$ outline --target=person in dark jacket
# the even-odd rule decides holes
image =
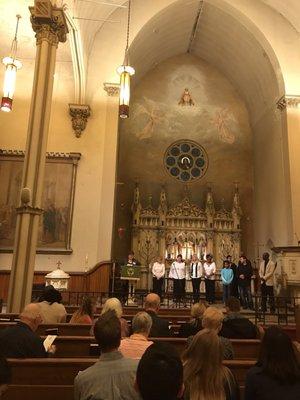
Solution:
[[[238,287],[237,267],[237,265],[236,264],[232,262],[232,256],[230,255],[229,254],[226,258],[226,259],[229,263],[230,267],[233,271],[233,280],[231,284],[230,290],[231,296],[238,298],[239,298]]]
[[[254,339],[258,338],[259,334],[258,328],[247,318],[240,313],[240,302],[237,298],[233,297],[229,297],[226,303],[227,314],[224,318],[222,328],[220,332],[221,336],[231,339]]]
[[[126,261],[125,259],[122,265],[136,267],[134,266],[139,266],[141,265],[139,261],[134,257],[134,252],[132,251],[130,251],[128,255]],[[123,280],[121,285],[122,291],[122,303],[124,304],[126,303],[128,299],[129,289],[129,281],[127,280]],[[131,286],[131,295],[133,295],[133,291],[132,293],[133,288]]]
[[[296,354],[297,351],[288,335],[278,326],[271,326],[266,331],[262,341],[258,363],[248,371],[246,378],[244,399],[247,400],[296,400],[300,399],[300,366]]]
[[[23,358],[46,357],[47,355],[42,340],[35,332],[42,321],[39,306],[33,303],[26,306],[20,316],[20,321],[14,326],[4,329],[0,334],[0,356],[8,358]]]
[[[239,263],[237,268],[238,286],[241,302],[244,309],[248,308],[253,309],[253,302],[251,292],[251,279],[253,272],[252,268],[251,263],[246,257],[245,255],[241,255]]]
[[[5,358],[0,357],[0,398],[4,397],[2,396],[6,391],[8,386],[6,386],[10,383],[11,379],[11,370]]]
[[[152,337],[166,337],[170,336],[169,325],[168,321],[161,318],[157,315],[160,305],[160,298],[157,294],[153,293],[149,293],[146,297],[145,302],[145,311],[151,316],[152,320],[152,325],[151,330],[149,336]]]

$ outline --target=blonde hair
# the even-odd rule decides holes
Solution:
[[[212,307],[208,307],[205,311],[203,315],[202,324],[203,328],[218,331],[220,330],[222,326],[222,322],[224,318],[224,316],[222,312],[216,308]]]
[[[199,318],[202,317],[206,309],[206,308],[205,304],[201,303],[196,303],[192,305],[191,310],[191,317],[195,318]]]
[[[135,333],[144,333],[149,334],[150,331],[152,326],[152,319],[150,315],[146,312],[141,311],[143,312],[139,312],[133,317],[132,324],[132,332]]]
[[[108,299],[107,299],[102,308],[101,315],[110,310],[116,311],[115,312],[117,317],[120,318],[122,317],[123,311],[121,303],[118,298],[110,298]]]
[[[184,383],[190,400],[225,400],[224,380],[230,382],[230,371],[222,365],[223,355],[223,349],[222,344],[216,332],[208,329],[204,329],[195,335],[190,345],[183,354],[184,372]]]

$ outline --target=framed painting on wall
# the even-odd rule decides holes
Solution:
[[[40,218],[38,238],[37,253],[55,253],[68,254],[72,253],[71,243],[72,223],[76,180],[77,166],[81,156],[81,153],[47,153],[45,171],[42,204],[43,213]],[[21,188],[24,159],[24,151],[18,151],[0,150],[0,180],[1,184],[0,197],[0,252],[12,252],[14,241],[14,236],[16,225],[16,208],[19,203],[20,192]]]

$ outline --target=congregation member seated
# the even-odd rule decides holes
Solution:
[[[5,329],[0,332],[0,356],[8,358],[23,358],[44,357],[48,356],[44,348],[42,340],[35,332],[42,321],[39,305],[35,303],[33,303],[26,306],[20,315],[20,321],[15,325]]]
[[[289,336],[278,326],[271,326],[266,330],[262,340],[259,358],[257,364],[249,370],[246,377],[245,392],[245,400],[299,400],[300,398],[300,365],[296,355],[296,350]]]
[[[191,308],[191,320],[187,323],[182,324],[180,327],[178,336],[181,337],[186,338],[195,334],[202,329],[202,321],[203,313],[204,313],[206,309],[206,305],[205,304],[201,302],[202,303],[195,303]]]
[[[163,343],[157,342],[153,344],[146,350],[139,363],[136,375],[136,388],[143,400],[174,400],[182,398],[184,388],[183,387],[183,368],[181,360],[178,354],[175,350],[173,346]]]
[[[222,323],[224,316],[222,312],[218,309],[214,307],[208,307],[203,314],[202,325],[203,328],[216,332],[216,334],[219,334],[222,328]],[[234,351],[231,343],[229,339],[219,335],[223,350],[223,359],[227,360],[234,358]],[[190,345],[192,341],[193,337],[188,337],[188,345]]]
[[[94,328],[94,334],[97,342],[101,350],[101,355],[98,361],[94,365],[79,373],[75,379],[74,386],[74,399],[77,400],[99,399],[104,400],[115,400],[117,399],[130,400],[140,399],[134,388],[134,384],[138,360],[126,359],[118,350],[121,340],[121,325],[120,320],[116,315],[114,311],[110,310],[100,316],[96,322]]]
[[[107,299],[102,308],[101,314],[105,314],[107,311],[111,310],[115,312],[117,316],[120,320],[121,326],[121,337],[128,337],[129,335],[130,329],[127,321],[123,318],[122,319],[123,312],[122,305],[119,299],[115,298],[111,298]]]
[[[183,354],[184,376],[185,393],[184,400],[194,399],[221,400],[239,400],[239,387],[233,375],[229,369],[222,365],[223,357],[223,345],[215,330],[203,329],[194,336],[190,345]]]
[[[0,398],[2,398],[7,389],[7,385],[10,383],[11,379],[11,371],[7,362],[5,358],[0,357]]]
[[[44,291],[38,304],[40,308],[40,312],[42,319],[42,323],[47,324],[53,324],[66,322],[66,317],[67,313],[65,307],[61,304],[62,298],[61,293],[57,290],[51,285],[45,287]]]
[[[85,296],[82,300],[82,303],[78,310],[74,312],[71,318],[70,323],[75,324],[92,324],[93,322],[93,306],[92,302],[90,298]]]
[[[152,324],[152,320],[149,314],[145,312],[139,312],[133,317],[132,324],[132,335],[128,338],[122,339],[119,351],[126,357],[134,359],[140,359],[146,350],[153,342],[148,340],[149,335]]]
[[[224,319],[222,328],[220,332],[221,336],[232,339],[254,339],[258,338],[259,334],[258,328],[247,318],[240,313],[241,307],[239,299],[230,296],[226,303],[227,314]]]
[[[145,302],[145,311],[151,316],[152,320],[152,325],[150,333],[150,337],[166,337],[170,336],[169,325],[168,321],[162,318],[161,318],[157,315],[160,307],[160,298],[157,294],[153,293],[149,293],[146,297]]]

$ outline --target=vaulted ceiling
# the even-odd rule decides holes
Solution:
[[[296,40],[300,45],[300,0],[250,0],[205,0],[191,49],[192,54],[202,58],[216,67],[231,81],[244,99],[254,119],[258,119],[267,107],[285,92],[281,70],[272,46],[285,32],[280,32],[279,26],[284,22],[295,35],[293,40],[286,39],[286,46],[294,46]],[[152,68],[158,63],[174,55],[187,52],[196,17],[202,2],[198,0],[133,0],[131,36],[131,60],[137,72],[135,79],[136,84]],[[124,48],[127,14],[127,1],[119,0],[52,0],[59,6],[64,4],[80,33],[86,73],[90,83],[89,97],[93,97],[95,90],[101,88],[105,80],[118,80],[114,71],[122,60]],[[17,13],[22,15],[19,39],[19,56],[23,62],[35,59],[35,42],[29,18],[28,6],[33,5],[34,0],[0,0],[0,57],[6,56],[9,50],[15,27],[15,17]],[[264,36],[257,26],[263,27],[264,20],[257,17],[257,25],[247,15],[247,11],[251,12],[257,7],[257,15],[268,14],[269,23],[274,25],[272,40]],[[57,62],[73,63],[68,42],[58,46]]]
[[[267,55],[261,45],[239,20],[210,3],[204,3],[195,37],[190,46],[190,42],[194,24],[199,8],[199,2],[192,2],[184,8],[183,13],[182,3],[178,2],[164,10],[149,21],[135,39],[131,47],[131,60],[137,72],[136,77],[136,82],[149,70],[159,62],[177,54],[186,53],[190,47],[191,53],[207,61],[224,73],[234,85],[246,102],[251,113],[255,115],[256,120],[270,103],[275,104],[281,93],[273,68]]]

